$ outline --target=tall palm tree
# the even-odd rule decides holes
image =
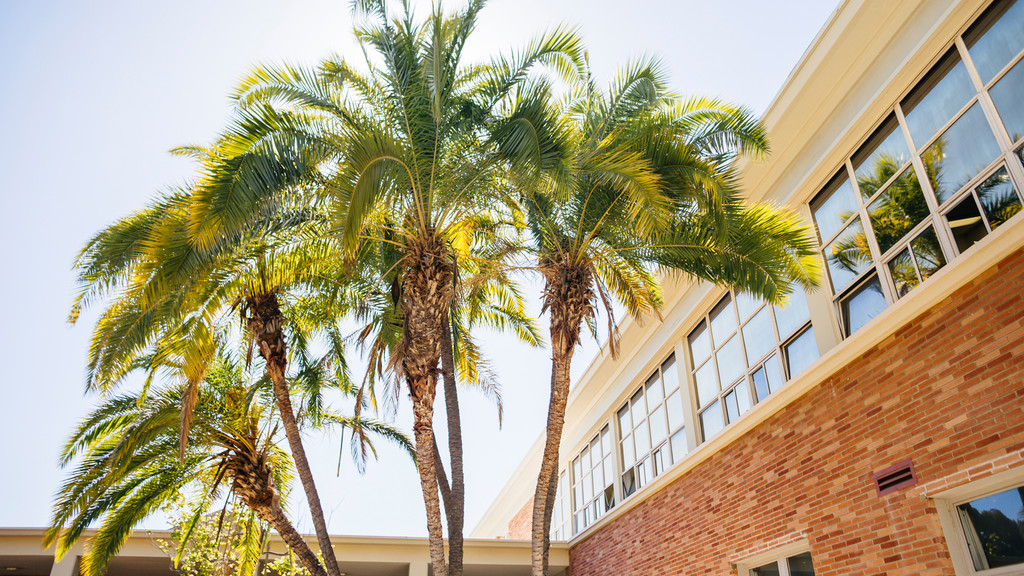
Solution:
[[[438,368],[445,339],[445,320],[457,299],[459,281],[457,271],[461,257],[472,257],[464,248],[483,236],[480,221],[508,221],[517,208],[501,182],[504,170],[483,128],[497,116],[531,70],[542,65],[566,75],[583,66],[579,39],[571,32],[558,29],[513,56],[480,67],[462,63],[463,51],[484,2],[473,0],[458,13],[445,14],[438,5],[422,23],[416,20],[407,2],[394,18],[385,0],[358,0],[353,3],[363,22],[356,35],[367,56],[365,75],[340,59],[329,60],[312,70],[284,66],[257,69],[239,90],[239,156],[247,175],[240,178],[231,170],[220,172],[216,179],[232,185],[207,188],[189,217],[190,232],[201,246],[228,232],[252,226],[262,218],[263,207],[275,204],[283,174],[303,174],[301,188],[329,204],[344,255],[354,261],[366,242],[383,242],[393,247],[396,311],[402,329],[389,356],[390,369],[404,382],[412,402],[418,467],[426,510],[432,567],[436,574],[447,573],[432,426]],[[247,146],[265,153],[257,162],[245,161]],[[273,319],[273,307],[254,303],[253,310],[267,310]],[[270,342],[267,353],[273,357],[276,347]]]
[[[107,393],[137,369],[147,373],[146,389],[170,355],[182,358],[180,370],[188,384],[181,427],[181,450],[187,443],[191,408],[219,344],[214,337],[240,312],[245,333],[262,358],[276,398],[279,413],[307,500],[329,575],[340,574],[330,543],[320,501],[305,453],[288,386],[286,333],[303,342],[309,333],[331,331],[330,325],[306,326],[285,322],[285,314],[304,291],[335,289],[345,278],[345,265],[329,236],[315,232],[323,223],[315,208],[296,200],[299,196],[282,194],[274,205],[261,207],[261,221],[248,228],[198,242],[189,229],[189,216],[198,195],[223,184],[208,170],[194,187],[165,195],[151,207],[123,219],[97,234],[85,247],[76,262],[81,290],[72,310],[73,321],[82,307],[110,298],[95,327],[89,356],[87,388]],[[233,142],[225,138],[212,149],[188,149],[208,166],[220,162]],[[343,349],[331,347],[334,363],[343,367]],[[318,393],[312,396],[311,407],[316,408]],[[343,374],[332,382],[345,383]],[[243,161],[258,161],[250,156]]]
[[[203,393],[193,401],[185,401],[191,387],[172,384],[145,395],[123,394],[106,398],[78,427],[65,446],[60,461],[65,468],[77,462],[61,489],[44,545],[56,544],[58,559],[78,541],[89,524],[100,523],[96,535],[90,538],[82,564],[83,575],[101,574],[137,524],[183,493],[194,494],[193,513],[183,527],[184,540],[218,497],[221,484],[228,483],[229,499],[236,499],[250,514],[274,528],[311,574],[325,574],[324,568],[285,514],[283,501],[291,485],[293,468],[290,456],[279,447],[280,421],[275,416],[273,395],[236,361],[219,350],[204,378]],[[392,426],[367,419],[342,416],[326,410],[320,414],[323,425],[342,425],[385,437],[411,451],[410,442]],[[246,548],[238,573],[252,574],[263,543],[261,527],[249,520],[240,524]],[[179,455],[180,423],[185,417],[191,420],[191,441]]]
[[[570,381],[571,361],[584,324],[594,325],[600,303],[608,317],[611,351],[616,352],[612,301],[619,301],[633,317],[657,312],[662,303],[656,270],[673,270],[704,281],[725,284],[779,303],[794,284],[812,285],[818,277],[811,238],[795,217],[763,205],[745,207],[739,199],[733,162],[739,152],[759,156],[768,150],[764,130],[746,111],[717,101],[704,99],[681,100],[668,92],[657,62],[641,61],[623,70],[605,93],[587,75],[557,103],[550,96],[551,89],[538,82],[536,91],[547,95],[517,102],[509,124],[528,123],[535,137],[527,143],[517,138],[502,140],[508,159],[515,164],[533,164],[535,175],[521,183],[522,201],[528,216],[537,269],[544,278],[543,309],[549,314],[552,355],[551,387],[545,444],[533,504],[533,575],[547,574],[550,526],[557,483],[558,454]]]

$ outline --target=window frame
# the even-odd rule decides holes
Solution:
[[[804,553],[811,553],[809,541],[804,538],[772,549],[768,551],[752,555],[734,563],[738,576],[754,576],[753,570],[773,562],[780,562],[780,576],[790,576],[788,564],[785,560]]]
[[[1020,564],[978,571],[974,567],[965,532],[960,520],[956,507],[966,503],[1024,485],[1024,465],[993,474],[987,477],[960,485],[928,496],[934,501],[956,576],[1008,576],[1020,573],[1024,568],[1024,564]]]
[[[784,335],[780,331],[776,306],[755,297],[761,303],[744,319],[738,304],[740,296],[734,289],[723,293],[686,334],[682,341],[688,355],[687,379],[692,389],[694,401],[691,408],[690,419],[693,423],[695,436],[699,445],[713,438],[733,422],[742,418],[744,414],[766,398],[760,398],[753,377],[757,372],[768,369],[768,362],[774,355],[783,380],[773,389],[769,389],[769,396],[793,378],[788,352],[790,345],[814,328],[805,292],[804,300],[808,310],[807,318],[790,332]],[[747,344],[743,329],[767,308],[774,340],[772,347],[752,361],[748,360]],[[717,355],[734,337],[738,339],[744,365],[743,372],[735,379],[724,383],[720,376]],[[715,340],[710,317],[727,300],[735,321],[735,331],[720,345]],[[705,403],[701,403],[696,374],[711,363],[718,386],[717,396]],[[740,412],[736,418],[730,420],[726,398],[742,386],[746,386],[748,397],[751,401],[750,407]],[[692,336],[703,327],[711,345],[709,357],[698,362],[693,353]],[[711,409],[717,403],[723,423],[723,427],[710,436],[705,434],[702,415]],[[822,351],[818,348],[819,358]]]
[[[632,392],[618,409],[613,411],[613,416],[615,435],[615,452],[617,467],[616,489],[622,502],[641,491],[645,486],[683,460],[689,454],[689,445],[683,454],[675,455],[672,446],[672,441],[675,436],[681,434],[685,443],[686,429],[690,422],[687,412],[687,391],[684,387],[686,383],[680,376],[681,365],[674,352],[666,357],[637,387],[631,388]],[[646,426],[649,448],[643,455],[637,455],[634,442],[632,464],[626,467],[623,451],[624,444],[627,439],[632,442],[639,427],[633,420],[633,399],[640,393],[645,406],[642,426]],[[661,397],[654,410],[662,408],[667,434],[655,444],[650,432],[650,419],[652,411],[648,405],[648,385],[656,378],[661,387]],[[682,423],[674,429],[668,420],[668,397],[679,394]],[[676,371],[676,389],[667,394],[665,388],[665,378],[666,366],[671,365],[671,369]],[[656,454],[667,448],[669,451],[670,461],[659,469],[655,461]],[[622,419],[620,415],[624,410],[628,413],[630,420],[630,431],[625,435],[622,427]],[[644,463],[649,463],[649,475],[643,483],[640,482],[639,470]],[[633,490],[627,493],[625,485],[625,477],[628,472],[633,472]]]
[[[918,283],[901,295],[890,265],[904,250],[915,251],[909,246],[930,228],[934,231],[945,262],[936,271],[961,256],[945,215],[968,196],[977,196],[974,189],[1005,166],[1020,203],[1024,204],[1024,139],[1013,142],[988,92],[1017,65],[1024,65],[1024,48],[986,83],[982,81],[965,41],[968,32],[996,3],[992,3],[966,24],[900,96],[892,105],[886,108],[874,126],[845,157],[841,165],[830,173],[829,177],[806,204],[819,242],[818,251],[822,258],[833,310],[839,324],[841,337],[845,339],[853,334],[843,313],[843,303],[873,275],[878,278],[887,307],[892,305],[926,280],[918,270]],[[975,106],[979,106],[999,152],[986,166],[941,202],[932,186],[924,161],[924,152]],[[962,63],[975,91],[957,110],[922,143],[914,142],[902,107],[914,93],[930,80],[934,70],[952,55],[960,60],[946,71]],[[914,170],[929,213],[925,218],[906,231],[900,239],[883,252],[867,209],[907,170]],[[909,163],[903,162],[898,170],[868,198],[862,196],[852,159],[861,156],[870,159],[872,154],[868,147],[882,143],[879,133],[894,116],[911,158]],[[827,249],[852,226],[855,219],[860,221],[870,261],[841,288],[834,288]],[[856,208],[830,237],[823,238],[815,213],[844,186],[850,186]],[[920,102],[940,83],[941,78],[920,94],[914,105]],[[987,218],[983,218],[988,235],[992,230]]]

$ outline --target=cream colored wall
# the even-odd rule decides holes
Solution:
[[[809,221],[808,201],[851,152],[948,45],[954,36],[987,4],[987,0],[849,0],[841,4],[811,45],[764,116],[774,151],[766,161],[741,164],[743,186],[751,200],[762,200],[789,206]],[[688,426],[691,453],[684,461],[620,504],[584,533],[588,533],[628,509],[798,397],[865,347],[892,332],[931,302],[937,301],[1003,256],[1024,244],[1020,224],[990,236],[970,256],[954,261],[911,296],[891,306],[869,326],[841,344],[839,325],[827,288],[808,294],[808,303],[822,358],[807,371],[710,441],[697,448],[692,423]],[[670,277],[665,284],[666,304],[662,320],[627,321],[622,325],[621,355],[615,360],[606,351],[595,359],[571,391],[561,449],[563,465],[603,426],[611,421],[613,412],[671,352],[675,350],[682,381],[688,384],[683,339],[723,290]],[[533,493],[539,464],[542,437],[538,440],[471,534],[475,537],[507,537],[507,522]]]

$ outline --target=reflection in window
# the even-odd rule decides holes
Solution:
[[[918,148],[922,147],[936,132],[959,112],[976,93],[966,69],[954,46],[935,66],[901,103],[912,139]]]
[[[891,276],[895,285],[898,298],[903,296],[930,276],[946,263],[937,236],[932,228],[928,227],[922,232],[888,263]]]
[[[683,458],[687,453],[685,440],[683,394],[679,387],[678,369],[674,357],[670,357],[644,384],[617,413],[620,437],[620,452],[622,457],[624,473],[621,477],[623,496],[628,496],[645,485],[652,479]]]
[[[989,233],[1021,210],[1021,202],[1005,167],[1001,167],[953,206],[945,216],[957,246],[958,252],[962,253]]]
[[[825,255],[833,288],[838,293],[851,283],[856,277],[869,268],[872,261],[871,252],[859,217],[853,220],[825,249]]]
[[[895,174],[910,161],[910,152],[907,146],[906,140],[898,124],[894,113],[890,115],[867,141],[851,158],[861,195],[865,199],[871,197],[888,178],[881,180],[879,175],[886,174],[890,177]],[[869,183],[865,187],[864,182]],[[872,182],[875,186],[871,187]]]
[[[1008,0],[996,1],[971,27],[963,36],[974,64],[983,83],[988,84],[1024,47],[1024,2]]]
[[[840,305],[844,329],[847,336],[851,335],[880,313],[888,306],[877,276],[873,276],[851,292],[841,300]]]
[[[828,242],[849,218],[857,212],[858,208],[852,185],[843,170],[830,182],[812,203],[812,209],[817,226],[821,242]]]
[[[751,574],[758,576],[814,576],[815,574],[810,553],[806,552],[801,554],[780,560],[752,569]]]
[[[989,93],[1012,141],[1016,142],[1024,138],[1024,106],[1021,105],[1022,95],[1024,95],[1024,63],[1019,62],[990,89]]]
[[[868,213],[880,251],[884,254],[904,237],[912,229],[930,215],[929,209],[915,171],[910,166],[892,182],[868,207]]]
[[[615,505],[613,484],[615,472],[615,465],[611,450],[611,438],[607,425],[591,441],[572,462],[573,502],[573,533],[578,533],[594,522]]]
[[[956,192],[999,156],[1000,151],[989,126],[979,105],[975,104],[965,113],[923,153],[922,158],[932,186],[940,204],[952,197]]]
[[[1024,564],[1024,487],[1019,487],[966,503],[956,507],[966,539],[975,570],[984,570]]]
[[[744,294],[726,295],[691,333],[688,339],[694,371],[701,437],[706,440],[736,419],[784,383],[783,358],[789,377],[796,375],[818,358],[818,350],[810,320],[805,294],[797,288],[783,307],[767,305],[760,299]]]

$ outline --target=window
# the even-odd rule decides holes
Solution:
[[[1022,209],[1021,186],[1005,162],[1019,163],[1024,143],[1024,63],[1024,0],[997,2],[962,36],[966,52],[954,43],[868,137],[813,199],[810,206],[844,334],[848,336]],[[1013,143],[1009,150],[999,144],[1003,129]],[[985,85],[980,91],[971,78],[975,71]],[[990,121],[997,113],[1003,126]]]
[[[687,447],[685,438],[683,393],[679,388],[678,370],[674,356],[670,356],[646,381],[619,410],[617,415],[623,470],[621,485],[623,497],[627,497],[686,455]]]
[[[797,542],[737,563],[737,571],[740,576],[814,576],[815,573],[810,552],[807,550],[807,542]]]
[[[1024,573],[1024,466],[1006,470],[950,488],[938,494],[932,495],[949,550],[955,573],[959,576],[1005,576]]]
[[[772,306],[745,294],[727,294],[708,314],[689,335],[688,343],[692,361],[701,437],[705,440],[713,436],[810,364],[819,356],[804,293],[799,289],[794,291],[785,307]]]
[[[974,569],[979,572],[1003,567],[1024,565],[1024,485],[955,506],[966,541]]]
[[[615,505],[615,501],[613,485],[615,473],[615,466],[611,451],[611,440],[608,426],[605,426],[591,441],[572,462],[571,466],[573,489],[573,534],[577,534],[594,522]]]
[[[559,475],[551,526],[551,540],[569,540],[569,520],[571,516],[568,499],[565,497],[568,493],[568,476],[566,471],[562,470]]]

